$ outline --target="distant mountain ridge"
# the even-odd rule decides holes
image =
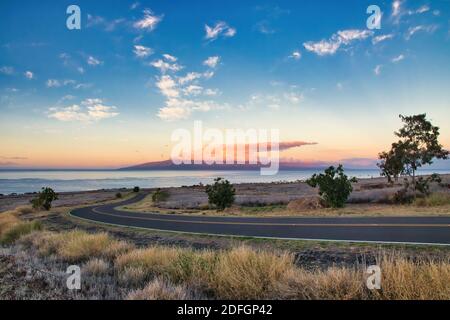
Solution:
[[[228,170],[258,170],[263,167],[268,167],[267,165],[255,164],[215,164],[211,165],[205,164],[186,164],[176,165],[170,160],[163,160],[165,161],[154,162],[150,162],[128,167],[121,168],[118,170],[219,170],[223,171]],[[279,167],[280,170],[314,169],[327,167],[327,164],[323,163],[313,162],[310,163],[306,162],[280,162]]]

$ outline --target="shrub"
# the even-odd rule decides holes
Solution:
[[[140,191],[140,187],[136,186],[133,188],[133,192],[136,193],[138,193]]]
[[[170,196],[168,192],[159,188],[152,194],[152,201],[156,203],[158,202],[162,202],[166,201],[169,197]]]
[[[325,202],[329,207],[338,208],[343,207],[353,189],[351,183],[358,181],[354,178],[350,179],[344,174],[344,170],[342,165],[340,165],[336,168],[332,166],[325,170],[325,174],[315,174],[305,182],[313,188],[319,186],[319,194]]]
[[[234,202],[235,198],[235,190],[233,186],[229,181],[219,177],[214,180],[214,184],[206,186],[206,191],[208,198],[209,203],[215,205],[219,210],[223,210],[228,207],[231,207]]]
[[[32,221],[30,222],[19,222],[12,225],[3,232],[0,239],[0,243],[4,245],[12,244],[21,237],[28,234],[32,233],[33,231],[42,230],[42,224],[38,221]]]
[[[51,209],[52,203],[53,201],[58,199],[58,195],[54,192],[54,190],[48,187],[44,188],[42,188],[41,192],[38,193],[37,197],[31,200],[32,207],[35,209],[42,209],[47,210],[47,211]]]
[[[117,192],[115,196],[117,199],[121,199],[122,198],[122,194],[119,192],[118,193]]]

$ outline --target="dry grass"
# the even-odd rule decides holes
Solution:
[[[0,214],[0,244],[5,245],[11,244],[23,236],[37,230],[42,230],[42,224],[38,221],[33,221],[29,222],[21,220],[17,217],[18,213],[17,211],[11,211]]]
[[[133,246],[127,242],[115,240],[106,233],[89,234],[83,231],[77,230],[63,233],[52,233],[48,232],[22,239],[23,243],[36,248],[41,256],[48,256],[53,254],[66,261],[83,261],[95,257],[111,259],[133,248]]]
[[[0,236],[11,227],[11,226],[20,222],[20,219],[12,212],[5,212],[0,214]]]
[[[38,221],[31,221],[29,222],[22,222],[16,223],[12,225],[6,230],[2,234],[0,238],[0,243],[6,245],[13,243],[21,237],[25,235],[29,234],[33,232],[42,230],[42,224]]]
[[[72,231],[58,234],[47,232],[32,233],[21,238],[21,243],[45,255],[54,255],[63,261],[79,262],[86,261],[82,269],[92,275],[101,277],[108,274],[113,274],[125,290],[137,289],[128,294],[127,299],[182,299],[195,298],[232,299],[338,299],[351,300],[382,299],[450,299],[450,259],[439,261],[423,259],[411,260],[397,253],[383,254],[376,260],[382,271],[381,290],[368,290],[366,284],[365,264],[357,265],[353,268],[343,267],[333,267],[323,270],[307,270],[296,265],[292,254],[282,251],[258,250],[243,246],[225,250],[209,251],[157,246],[139,249],[133,249],[126,243],[115,240],[105,233],[91,234],[79,231]],[[110,273],[110,266],[118,272]]]
[[[423,198],[419,198],[414,201],[414,205],[418,206],[419,207],[429,207],[446,206],[450,206],[450,193],[433,193],[427,197]]]
[[[176,283],[187,282],[201,286],[206,282],[205,277],[209,276],[213,270],[209,269],[215,265],[216,254],[211,251],[205,251],[195,252],[189,249],[156,247],[149,247],[151,248],[133,250],[118,257],[115,264],[121,278],[122,282],[129,281],[136,284],[149,280],[156,276],[162,276]]]
[[[130,270],[135,273],[133,280],[138,284],[151,279],[158,278],[167,282],[158,281],[158,286],[151,285],[146,289],[135,291],[132,296],[136,299],[155,298],[157,289],[160,285],[170,292],[176,288],[189,288],[194,291],[201,291],[212,298],[225,299],[374,299],[450,299],[450,262],[412,261],[398,255],[384,256],[378,261],[382,271],[382,289],[378,291],[367,290],[365,269],[362,265],[353,269],[332,267],[326,270],[305,270],[294,265],[292,255],[284,252],[276,253],[251,249],[247,247],[240,247],[226,251],[208,252],[156,247],[150,249],[133,251],[117,258],[116,265],[120,273],[129,274]]]
[[[129,300],[185,300],[192,299],[192,295],[186,287],[181,285],[175,285],[161,278],[157,278],[152,281],[144,288],[140,290],[133,291],[129,293],[126,299]]]
[[[109,271],[110,267],[109,262],[105,261],[104,259],[98,258],[92,258],[84,264],[82,271],[85,272],[89,274],[98,276],[107,274]]]
[[[271,294],[280,282],[283,281],[284,275],[294,267],[292,255],[285,253],[278,255],[271,252],[253,250],[247,247],[239,247],[220,255],[212,275],[212,280],[210,285],[219,297],[223,299],[261,299],[270,298]]]

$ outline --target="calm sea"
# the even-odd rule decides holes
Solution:
[[[200,183],[207,184],[212,183],[215,177],[224,177],[233,183],[262,182],[294,181],[307,179],[313,174],[323,171],[318,169],[306,169],[293,171],[281,171],[275,176],[261,176],[259,171],[112,171],[9,171],[0,171],[0,194],[23,193],[39,191],[43,187],[50,187],[59,192],[80,191],[121,188],[130,188],[137,186],[142,188],[157,187],[174,187],[194,185]],[[379,170],[349,170],[345,171],[350,177],[364,178],[379,177]],[[434,172],[441,173],[450,173],[450,170],[422,170],[420,174],[426,174]]]

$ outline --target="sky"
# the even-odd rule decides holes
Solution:
[[[202,1],[198,0],[108,1],[23,1],[1,0],[0,5],[0,168],[113,168],[169,159],[172,145],[171,134],[178,128],[193,129],[195,121],[202,121],[204,127],[221,129],[279,129],[281,141],[301,146],[282,150],[282,160],[311,162],[339,162],[368,165],[396,139],[392,133],[402,125],[398,114],[427,113],[428,118],[441,129],[440,142],[450,149],[450,0],[361,1]],[[81,30],[69,30],[66,25],[68,5],[77,4],[81,10]],[[382,10],[381,29],[367,29],[367,7],[374,4]]]

